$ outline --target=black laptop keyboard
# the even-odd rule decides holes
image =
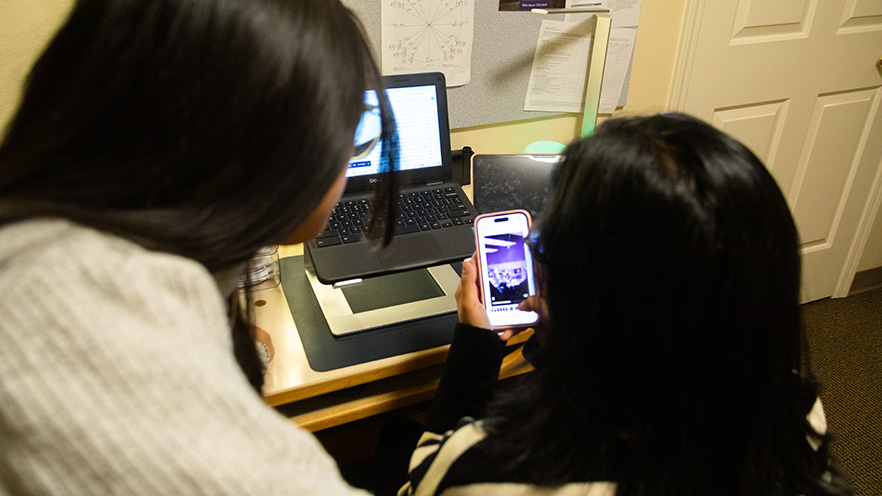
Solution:
[[[474,218],[457,189],[450,187],[442,187],[404,193],[399,196],[399,213],[395,231],[397,235],[441,229],[464,225],[472,225]],[[318,235],[315,240],[317,247],[323,247],[355,242],[364,240],[369,223],[372,204],[370,199],[341,201],[337,204],[330,218],[326,230]]]

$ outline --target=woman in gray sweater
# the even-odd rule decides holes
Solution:
[[[234,296],[235,280],[250,257],[264,245],[307,241],[321,229],[343,188],[348,158],[376,141],[353,142],[365,111],[365,90],[381,89],[381,79],[356,19],[336,0],[81,0],[31,72],[20,106],[0,149],[0,494],[276,494],[352,494],[318,441],[266,406],[261,397],[262,368],[251,337],[249,317]],[[392,138],[394,123],[385,96],[380,92],[381,122],[372,138]],[[383,139],[386,171],[395,168],[395,139]],[[390,180],[378,192],[381,205],[396,193]],[[392,226],[375,225],[389,240]]]

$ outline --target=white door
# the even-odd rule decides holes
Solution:
[[[871,224],[875,214],[868,206],[877,206],[882,182],[882,77],[876,63],[882,55],[882,0],[692,0],[689,5],[671,107],[698,116],[740,139],[764,161],[789,201],[800,233],[803,258],[803,301],[809,301],[830,296],[844,296],[851,282],[861,250],[862,231]]]

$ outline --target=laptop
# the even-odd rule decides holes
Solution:
[[[348,178],[346,189],[329,222],[327,230],[305,244],[305,255],[321,284],[331,284],[462,260],[471,256],[475,249],[472,225],[477,212],[460,187],[453,180],[445,78],[438,72],[384,76],[387,94],[396,118],[400,155],[398,175],[401,183],[399,216],[395,235],[390,245],[382,250],[380,240],[366,238],[364,234],[365,220],[361,215],[373,196],[373,184],[379,175],[381,142],[377,144],[368,156],[350,162],[346,174]]]
[[[529,212],[534,221],[538,219],[551,195],[553,188],[553,178],[557,165],[561,159],[561,155],[517,154],[475,154],[472,167],[474,204],[479,214],[516,209],[523,209]]]

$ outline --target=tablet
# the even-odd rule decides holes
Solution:
[[[539,217],[552,193],[553,187],[553,174],[562,155],[512,154],[476,154],[473,158],[473,191],[474,205],[480,214],[519,209],[527,210],[534,219]]]

